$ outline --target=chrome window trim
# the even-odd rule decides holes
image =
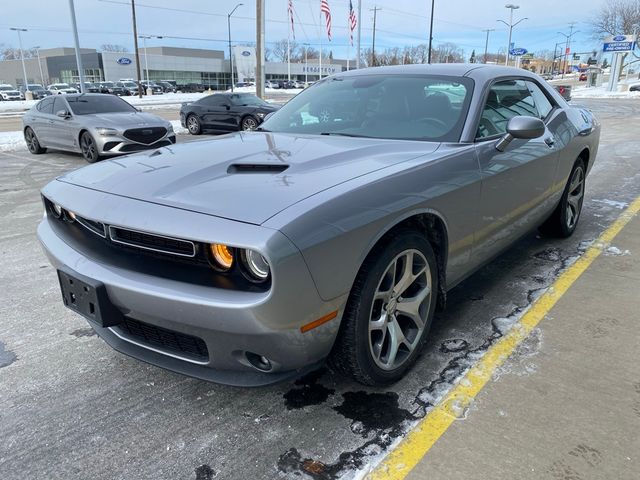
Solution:
[[[194,258],[196,255],[196,248],[195,243],[189,240],[161,235],[151,232],[137,230],[126,227],[114,225],[109,225],[109,238],[112,242],[126,245],[132,247],[165,254],[190,258]],[[188,254],[180,253],[144,246],[114,238],[114,229],[120,229],[128,231],[162,238],[190,244],[192,248],[192,253]]]

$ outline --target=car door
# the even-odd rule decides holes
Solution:
[[[54,97],[47,97],[38,103],[35,111],[28,111],[25,115],[25,121],[34,131],[42,146],[50,145],[51,137],[51,133],[50,122],[52,121]]]
[[[552,106],[543,104],[541,97],[536,101],[531,84],[525,79],[513,78],[494,82],[488,90],[478,128],[475,148],[482,176],[481,211],[479,226],[475,240],[474,257],[479,264],[498,253],[528,231],[541,223],[548,214],[558,160],[558,153],[553,132],[549,129],[547,117]],[[518,115],[532,116],[547,120],[545,132],[541,137],[528,140],[514,138],[503,152],[496,150],[496,141],[505,134],[508,121]]]
[[[54,98],[53,115],[51,116],[50,127],[52,138],[52,143],[67,150],[71,150],[75,149],[75,138],[74,134],[76,121],[73,116],[70,108],[64,96],[57,96]],[[62,111],[66,111],[71,115],[67,117],[61,117],[57,114]]]
[[[212,129],[219,130],[228,130],[228,121],[230,106],[229,98],[225,95],[214,94],[203,98],[201,106],[202,110],[201,117],[205,126]]]

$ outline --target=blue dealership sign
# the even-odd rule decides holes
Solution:
[[[524,48],[512,48],[509,53],[514,56],[519,56],[524,55],[528,53],[528,50]]]
[[[241,52],[242,56],[243,56],[247,57],[251,55],[251,52],[246,50],[245,50]]]
[[[606,38],[603,47],[603,52],[627,52],[633,50],[636,42],[636,38],[632,35],[617,35]]]
[[[624,35],[616,35],[618,36],[614,36],[613,39],[614,42],[622,42],[626,40],[626,36]]]
[[[133,62],[132,61],[130,58],[126,57],[122,57],[118,59],[117,58],[117,63],[123,65],[129,65]]]

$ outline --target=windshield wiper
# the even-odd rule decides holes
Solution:
[[[331,136],[343,136],[347,137],[366,138],[372,138],[372,137],[365,135],[356,134],[341,132],[321,132],[320,135]]]
[[[258,127],[254,130],[264,132],[272,132],[269,130],[265,129],[262,127]]]

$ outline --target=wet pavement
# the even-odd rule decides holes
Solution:
[[[353,478],[363,473],[454,384],[463,372],[516,321],[519,314],[556,278],[559,272],[588,246],[640,192],[640,138],[629,125],[640,122],[640,101],[584,100],[604,123],[600,153],[588,180],[582,220],[573,238],[555,241],[532,234],[449,293],[447,310],[437,315],[421,358],[405,379],[388,389],[367,389],[325,369],[295,381],[258,389],[232,388],[190,379],[142,363],[115,352],[89,331],[86,322],[63,307],[55,273],[40,250],[34,231],[42,214],[38,189],[56,175],[85,164],[79,156],[61,153],[32,156],[25,150],[0,154],[0,205],[5,213],[0,220],[0,250],[2,254],[0,320],[0,468],[4,478],[193,479]]]

